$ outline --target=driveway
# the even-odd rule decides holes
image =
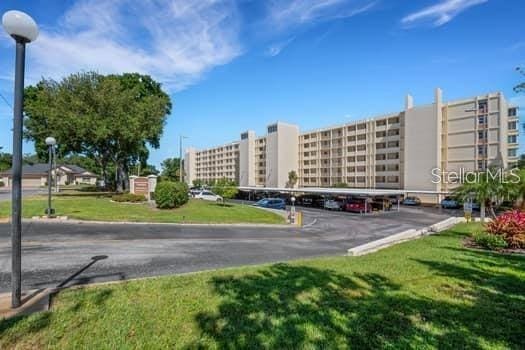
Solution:
[[[36,188],[35,189],[27,188],[22,190],[22,195],[25,196],[30,196],[42,193],[45,193],[45,190]],[[4,188],[0,188],[0,201],[12,200],[11,199],[11,190],[9,189]]]
[[[376,215],[363,216],[315,209],[304,209],[304,228],[259,228],[153,225],[132,225],[114,224],[110,225],[54,223],[24,223],[23,234],[23,288],[38,288],[55,286],[66,279],[91,261],[91,257],[97,255],[108,255],[107,259],[98,261],[69,284],[78,284],[189,272],[236,266],[275,262],[332,255],[344,255],[349,248],[411,228],[417,228],[430,225],[449,216],[444,213],[413,209],[404,209],[398,213],[394,212]],[[0,223],[0,292],[8,292],[10,280],[10,225]]]

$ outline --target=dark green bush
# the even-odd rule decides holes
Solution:
[[[164,181],[157,184],[154,196],[157,207],[161,209],[170,209],[178,207],[188,202],[189,198],[188,193],[189,189],[185,183],[166,181]]]
[[[476,244],[484,248],[492,250],[497,250],[502,249],[507,247],[508,245],[502,236],[489,233],[485,232],[478,232],[473,234],[473,239]]]
[[[4,187],[5,185],[3,181],[0,181],[0,187]]]
[[[112,200],[116,202],[126,202],[137,203],[146,201],[146,197],[145,196],[141,194],[137,194],[125,193],[126,194],[121,194],[112,196]]]

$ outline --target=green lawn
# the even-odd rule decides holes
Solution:
[[[461,243],[464,235],[480,226],[463,224],[441,234],[405,243],[362,257],[337,257],[233,269],[180,276],[166,277],[67,291],[57,297],[51,312],[0,322],[0,348],[57,348],[130,349],[213,348],[232,349],[283,348],[426,349],[525,349],[525,257],[465,249]]]
[[[249,206],[228,203],[223,206],[216,203],[198,200],[191,200],[183,207],[172,210],[159,210],[146,203],[140,204],[115,203],[104,197],[68,196],[53,199],[53,206],[56,210],[56,215],[64,215],[70,218],[84,220],[151,222],[180,223],[250,223],[281,224],[285,222],[284,218],[274,213]],[[23,200],[23,216],[27,218],[43,215],[48,203],[44,197],[36,197]],[[8,217],[10,212],[10,202],[0,202],[0,217]]]

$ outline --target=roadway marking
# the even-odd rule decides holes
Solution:
[[[310,223],[302,226],[304,227],[308,227],[312,226],[317,223],[317,220],[319,219],[316,218]]]

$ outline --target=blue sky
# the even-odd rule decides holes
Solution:
[[[525,2],[521,0],[280,0],[276,1],[162,0],[113,0],[19,1],[7,0],[0,3],[0,12],[17,8],[31,14],[40,25],[41,32],[37,41],[28,47],[27,84],[35,83],[43,76],[59,79],[66,74],[82,70],[94,70],[102,73],[134,71],[150,74],[162,83],[171,96],[174,104],[159,150],[152,151],[150,161],[157,165],[165,158],[179,155],[178,135],[187,135],[186,145],[200,148],[237,140],[241,132],[250,128],[263,135],[267,124],[279,120],[299,124],[302,130],[351,121],[402,109],[405,94],[412,93],[416,104],[432,103],[433,89],[438,86],[443,89],[445,99],[455,99],[498,90],[517,104],[525,107],[525,97],[516,95],[511,88],[521,80],[514,67],[525,64]],[[12,102],[13,41],[2,33],[0,37],[0,93]],[[0,100],[0,146],[11,150],[11,110],[4,101]],[[33,152],[32,144],[25,144],[24,153]]]

